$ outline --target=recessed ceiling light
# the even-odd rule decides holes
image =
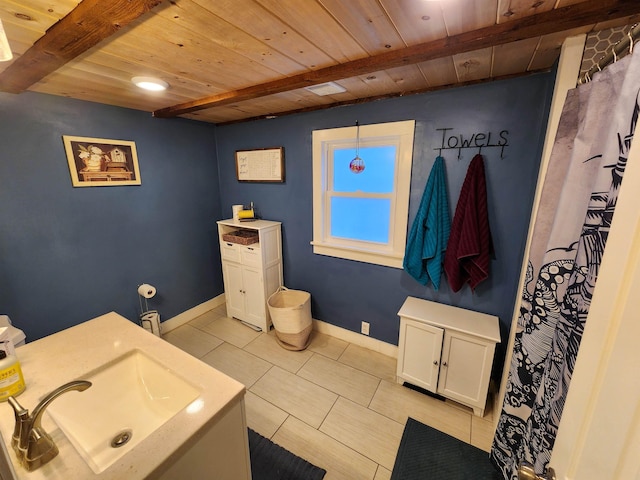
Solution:
[[[163,91],[170,87],[168,83],[162,80],[152,77],[137,76],[130,79],[134,84],[140,88],[151,91]]]
[[[345,92],[346,90],[345,88],[334,82],[326,82],[326,83],[305,87],[304,88],[309,91],[317,95],[322,96],[336,94]]]

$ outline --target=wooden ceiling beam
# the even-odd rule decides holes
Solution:
[[[636,0],[588,0],[588,1],[571,5],[449,37],[388,52],[276,80],[183,103],[157,110],[152,114],[156,117],[167,118],[206,109],[293,90],[309,86],[417,63],[536,37],[569,30],[583,26],[630,16],[640,14],[640,2]]]
[[[269,119],[332,108],[366,103],[385,99],[394,98],[445,90],[467,86],[484,84],[497,81],[519,78],[526,76],[549,72],[549,68],[520,73],[516,73],[449,84],[430,87],[421,88],[404,92],[396,92],[365,97],[336,102],[333,102],[329,105],[325,104],[299,108],[291,110],[279,112],[276,114],[264,114],[246,118],[217,122],[216,126],[223,126],[257,120]]]
[[[20,93],[49,74],[106,39],[134,20],[160,4],[162,0],[83,0],[77,7],[47,30],[44,36],[37,40],[31,47],[0,74],[0,91],[12,93]]]

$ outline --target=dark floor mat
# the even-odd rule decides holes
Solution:
[[[491,463],[488,453],[410,418],[405,426],[392,474],[391,480],[502,480],[502,476]]]
[[[253,480],[322,480],[326,471],[297,456],[266,438],[248,428],[249,436],[249,444],[252,474]]]

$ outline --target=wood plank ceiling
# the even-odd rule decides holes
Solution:
[[[636,0],[163,0],[126,0],[140,10],[121,19],[112,12],[87,7],[100,1],[56,0],[1,0],[0,15],[15,59],[0,64],[0,90],[7,91],[30,75],[36,81],[27,90],[154,112],[156,116],[179,116],[212,123],[226,123],[314,109],[511,76],[550,68],[558,57],[564,37],[637,22],[640,18],[640,3]],[[52,34],[82,31],[95,24],[104,30],[102,41],[92,43],[78,36],[85,48],[77,48],[72,39],[60,42],[66,56],[40,80],[36,71],[61,53],[33,46],[51,43]],[[130,83],[133,76],[155,76],[171,84],[169,89],[160,93],[145,93]],[[302,87],[333,80],[347,91],[320,97]]]

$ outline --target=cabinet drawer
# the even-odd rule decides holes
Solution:
[[[236,262],[240,262],[240,251],[242,247],[241,245],[229,242],[221,241],[221,256],[223,260],[227,260]]]
[[[262,267],[261,250],[259,244],[254,244],[246,246],[240,246],[240,260],[243,265],[258,267]]]

